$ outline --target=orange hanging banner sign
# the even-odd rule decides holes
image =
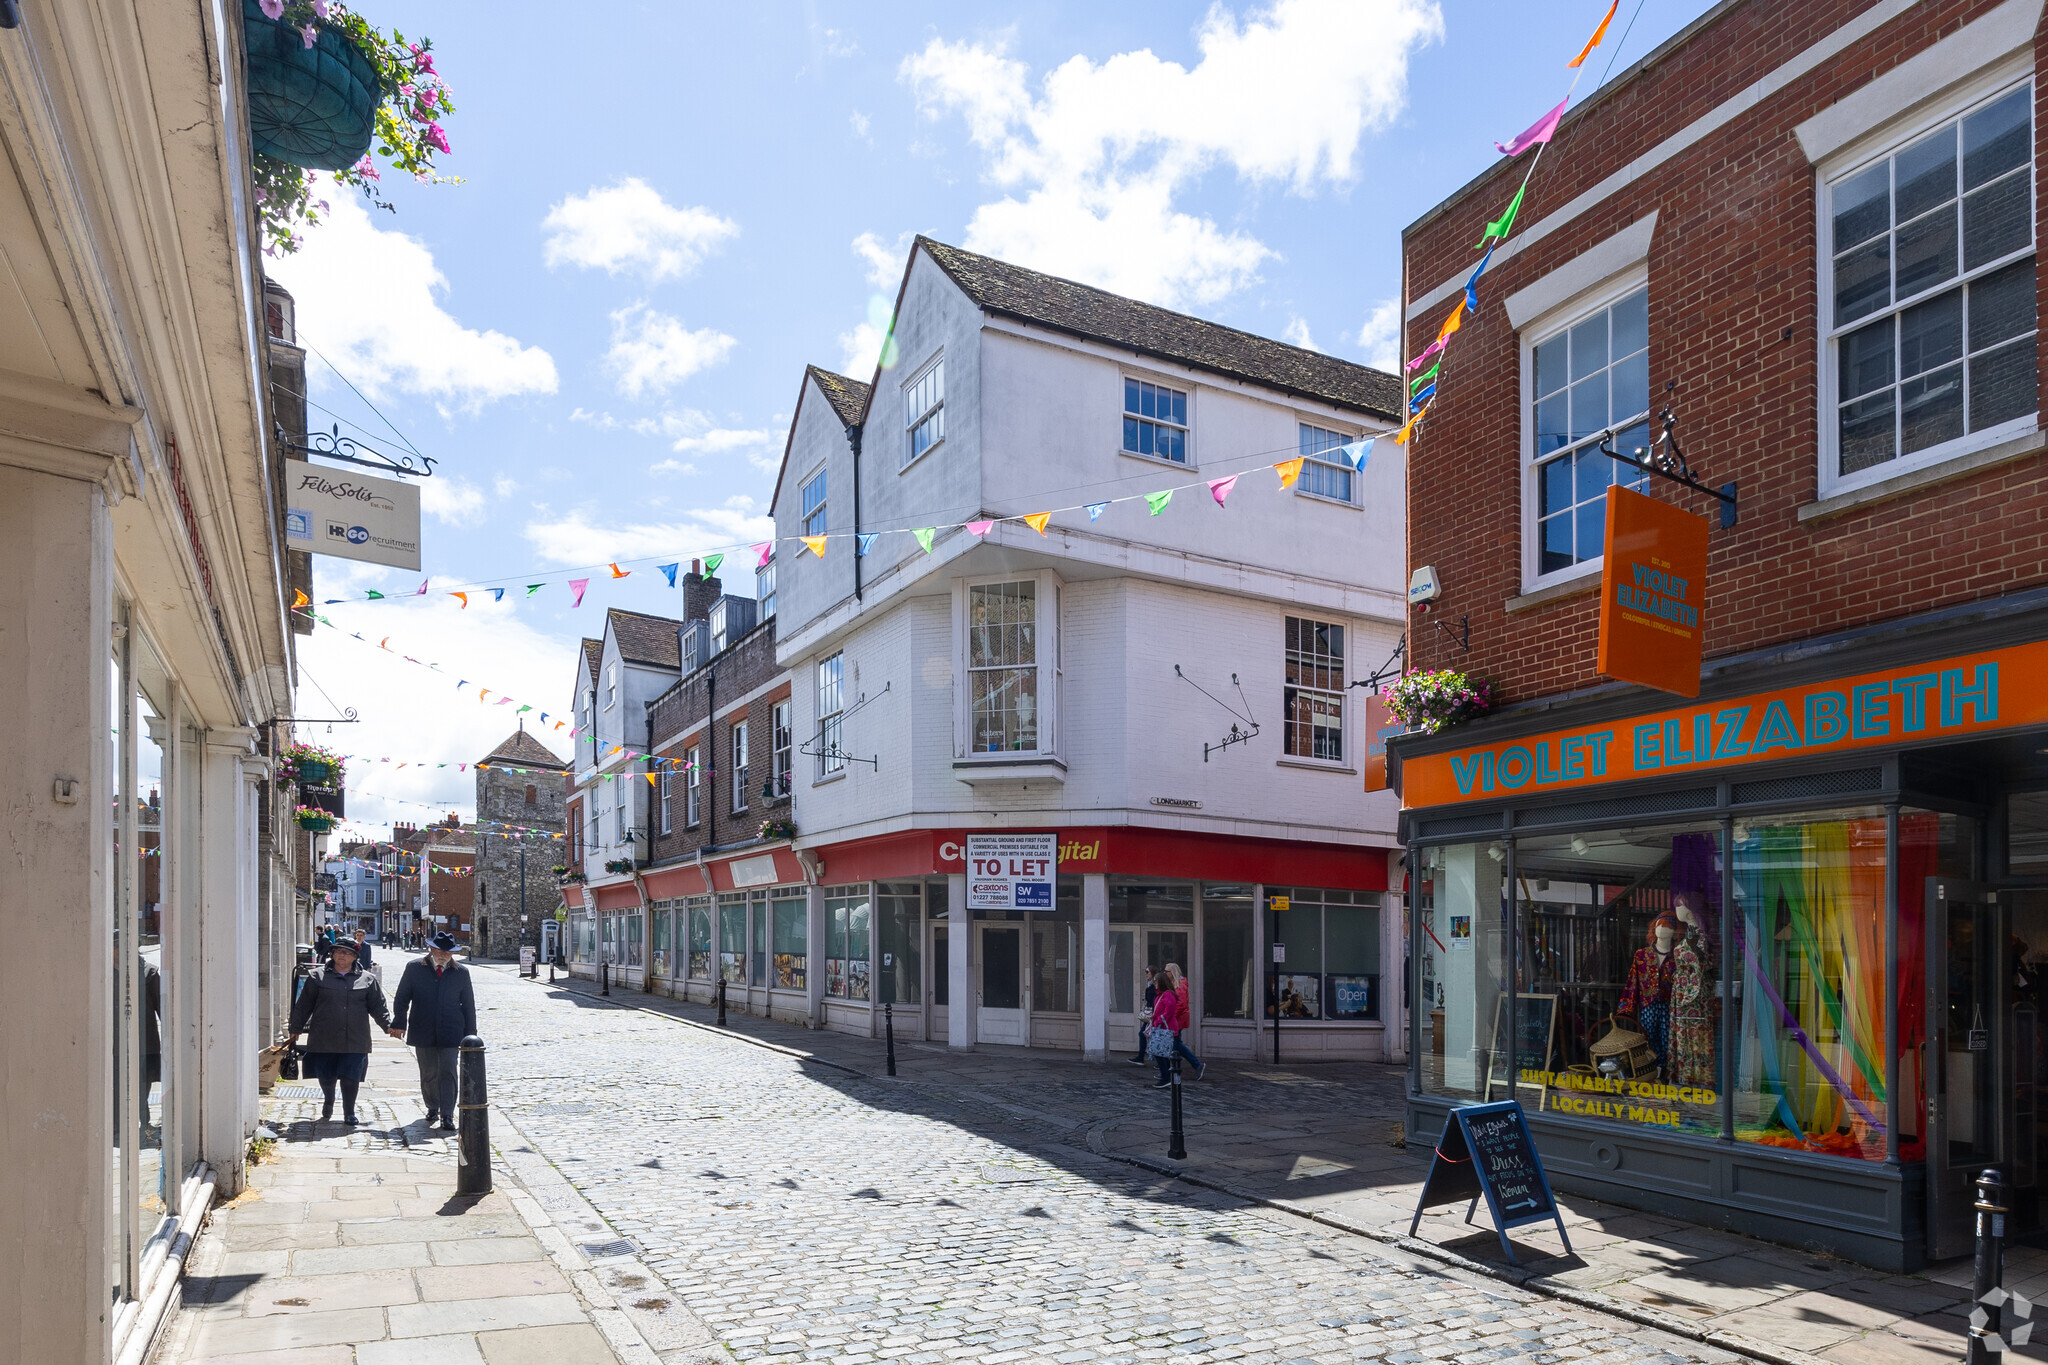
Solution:
[[[1708,522],[1702,517],[1618,485],[1607,489],[1605,550],[1601,583],[1597,670],[1615,680],[1634,682],[1685,697],[1698,696],[1702,655],[1702,605],[1708,548]]]

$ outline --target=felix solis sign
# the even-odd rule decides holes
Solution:
[[[1052,909],[1058,838],[1056,833],[1030,834],[968,834],[965,858],[968,902],[970,909]]]
[[[420,567],[421,494],[417,485],[313,465],[305,461],[286,461],[287,548],[415,570]]]

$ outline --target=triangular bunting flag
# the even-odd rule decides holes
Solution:
[[[1497,149],[1506,156],[1514,157],[1531,146],[1550,142],[1569,101],[1569,96],[1508,144],[1495,143]]]
[[[1475,249],[1483,247],[1490,238],[1505,238],[1509,233],[1527,188],[1526,178],[1502,217],[1488,224],[1483,234],[1481,243],[1475,245]]]
[[[614,578],[622,578],[630,575],[632,571],[621,569],[615,561],[609,564],[610,571],[610,576]]]
[[[545,586],[544,582],[534,584],[526,585],[526,593],[529,598],[535,594],[541,587]]]
[[[293,606],[294,610],[300,609],[310,605],[310,600],[306,593],[299,590],[295,590]]]
[[[487,688],[480,688],[479,695],[479,701],[481,701],[490,694],[491,689]]]
[[[716,574],[725,557],[725,553],[715,553],[705,557],[703,561],[703,574],[707,577]]]
[[[827,540],[827,536],[823,535],[799,537],[817,558],[822,558],[825,552]]]
[[[928,527],[915,529],[913,534],[923,551],[928,554],[932,551],[936,528]]]
[[[1479,306],[1476,290],[1476,283],[1487,267],[1494,251],[1499,243],[1497,241],[1488,246],[1486,253],[1468,280],[1465,291],[1465,308],[1476,315]]]
[[[992,520],[981,520],[966,523],[965,528],[972,534],[978,537],[985,537],[995,524]]]
[[[1301,474],[1305,461],[1305,457],[1297,457],[1290,460],[1277,463],[1273,467],[1278,475],[1281,489],[1292,488]]]
[[[866,557],[871,551],[879,533],[856,533],[857,545],[857,556]]]
[[[428,580],[424,580],[414,594],[422,596],[426,594],[428,590]]]
[[[1022,520],[1040,535],[1044,537],[1051,514],[1049,511],[1023,515]]]
[[[574,579],[568,581],[573,594],[572,607],[580,607],[589,582],[588,578]]]
[[[1411,392],[1434,380],[1441,368],[1441,360],[1423,374],[1410,381]]]
[[[751,547],[757,555],[757,567],[765,567],[773,556],[775,542],[771,541],[756,544]]]
[[[494,596],[494,601],[502,601],[506,590],[502,587],[490,589]]]
[[[1095,522],[1111,503],[1108,502],[1099,502],[1085,507],[1091,523]]]
[[[1357,471],[1363,472],[1366,467],[1371,451],[1377,438],[1369,438],[1360,443],[1354,443],[1345,449],[1356,451],[1353,462]]]
[[[664,574],[671,588],[676,586],[676,577],[679,567],[679,563],[671,563],[664,565],[656,565],[657,569]]]
[[[1150,514],[1154,516],[1159,515],[1171,502],[1174,490],[1168,489],[1156,492],[1146,493],[1144,496],[1150,509]]]
[[[1613,0],[1607,12],[1579,55],[1567,64],[1567,69],[1577,69],[1601,42],[1608,27],[1617,10],[1619,0]]]
[[[461,601],[462,605],[461,609],[466,610],[468,604],[468,594],[465,592],[450,592],[449,595],[457,597]]]
[[[643,775],[649,783],[651,787],[656,785],[658,774],[650,772]]]
[[[458,692],[465,686],[469,684],[467,679],[458,682],[457,688]]]
[[[1207,485],[1216,504],[1220,507],[1225,505],[1225,500],[1234,487],[1240,476],[1235,474],[1227,477],[1209,481]]]
[[[534,710],[533,706],[529,704],[522,704],[514,714],[522,713]]]
[[[1411,401],[1411,409],[1417,409],[1426,404],[1436,391],[1436,385],[1432,382],[1428,387],[1417,393]]]
[[[385,597],[383,593],[373,590],[367,590],[367,600],[381,600]]]

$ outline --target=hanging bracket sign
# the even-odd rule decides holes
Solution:
[[[288,548],[414,570],[420,568],[421,504],[419,487],[401,481],[318,466],[302,460],[286,460],[286,538]]]
[[[1692,698],[1698,696],[1702,654],[1702,603],[1708,551],[1708,524],[1704,518],[1616,484],[1607,489],[1605,549],[1601,581],[1597,668],[1605,676]]]
[[[1519,1266],[1506,1233],[1510,1228],[1553,1220],[1567,1256],[1574,1254],[1519,1102],[1511,1101],[1464,1106],[1451,1110],[1411,1223],[1410,1236],[1414,1235],[1424,1211],[1434,1205],[1470,1199],[1466,1220],[1469,1224],[1481,1196],[1486,1200],[1508,1263]]]
[[[966,842],[967,893],[969,909],[1052,909],[1058,834],[1004,834],[968,834]]]

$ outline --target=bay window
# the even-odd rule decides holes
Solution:
[[[1055,720],[1061,673],[1059,624],[1060,584],[1049,572],[1027,578],[963,583],[956,597],[957,638],[959,642],[961,730],[965,755],[1054,755],[1057,751]]]

